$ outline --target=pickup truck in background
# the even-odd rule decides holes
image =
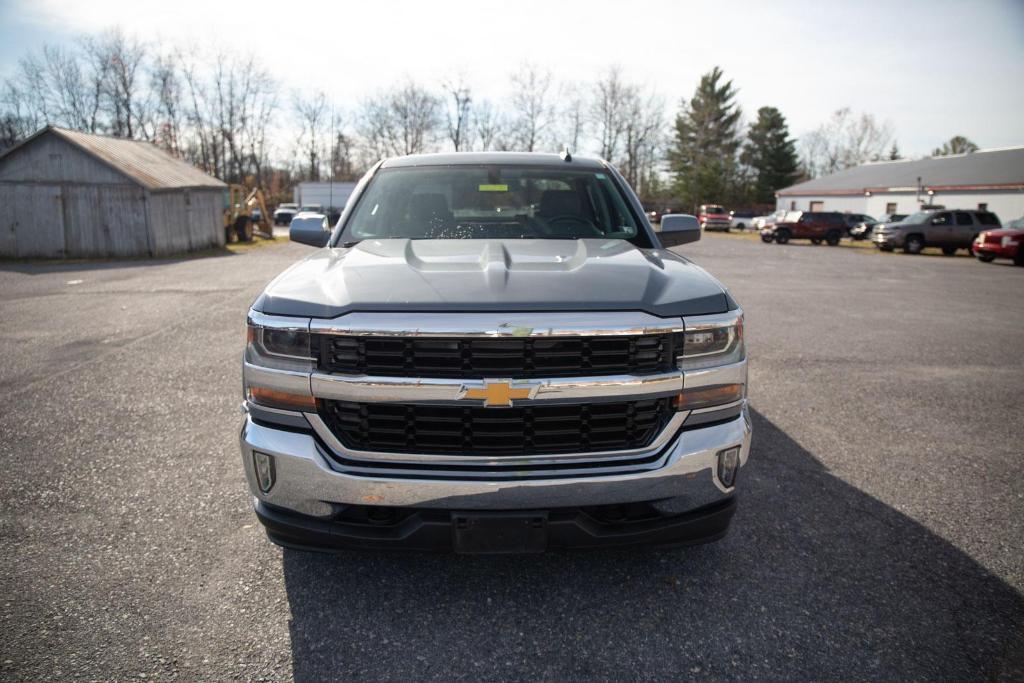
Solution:
[[[707,230],[717,230],[729,232],[731,223],[731,217],[722,206],[718,205],[705,204],[700,205],[697,218],[702,229]]]
[[[701,238],[695,216],[664,214],[659,233],[652,229],[635,194],[613,167],[599,160],[545,154],[457,153],[386,159],[362,179],[333,231],[318,220],[292,223],[291,240],[320,247],[272,281],[249,309],[243,375],[245,417],[240,436],[242,461],[258,516],[272,541],[289,547],[336,551],[351,548],[437,549],[468,553],[538,552],[550,549],[642,544],[675,545],[713,541],[725,534],[736,507],[735,493],[751,444],[743,313],[722,284],[670,248]]]

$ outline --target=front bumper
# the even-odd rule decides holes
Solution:
[[[902,233],[878,233],[877,231],[872,234],[871,240],[876,246],[883,247],[881,246],[897,248],[903,246],[904,236]]]
[[[451,538],[451,511],[545,511],[548,517],[548,547],[584,547],[644,543],[688,543],[712,540],[724,534],[732,513],[735,487],[723,487],[717,476],[718,451],[740,445],[740,465],[747,463],[752,428],[745,407],[740,417],[727,422],[681,431],[663,451],[658,469],[602,475],[490,480],[369,476],[342,471],[313,433],[274,428],[246,416],[240,438],[243,463],[259,516],[273,541],[286,545],[326,549],[352,547],[446,548]],[[658,519],[611,526],[596,523],[582,508],[650,502],[661,514]],[[383,534],[378,528],[367,536],[367,527],[339,522],[339,516],[353,506],[406,511],[401,524]],[[275,483],[266,494],[257,485],[253,451],[273,455]]]

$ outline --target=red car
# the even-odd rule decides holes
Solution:
[[[1006,228],[983,231],[978,235],[973,244],[974,253],[981,262],[990,262],[997,258],[1013,259],[1015,265],[1024,266],[1024,251],[1021,247],[1021,243],[1024,239],[1024,218],[1010,222]]]

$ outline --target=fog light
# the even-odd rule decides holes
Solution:
[[[734,485],[739,466],[740,454],[740,447],[738,446],[723,450],[718,452],[718,476],[721,483],[725,488],[730,488]]]
[[[267,493],[271,489],[275,482],[275,472],[273,456],[255,450],[253,453],[256,475],[259,488],[262,492]]]

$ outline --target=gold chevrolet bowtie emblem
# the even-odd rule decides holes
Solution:
[[[513,399],[531,399],[536,392],[538,385],[519,387],[513,388],[510,381],[499,381],[497,382],[485,382],[484,388],[469,388],[463,386],[458,399],[484,399],[484,405],[490,407],[507,407],[513,405]]]

